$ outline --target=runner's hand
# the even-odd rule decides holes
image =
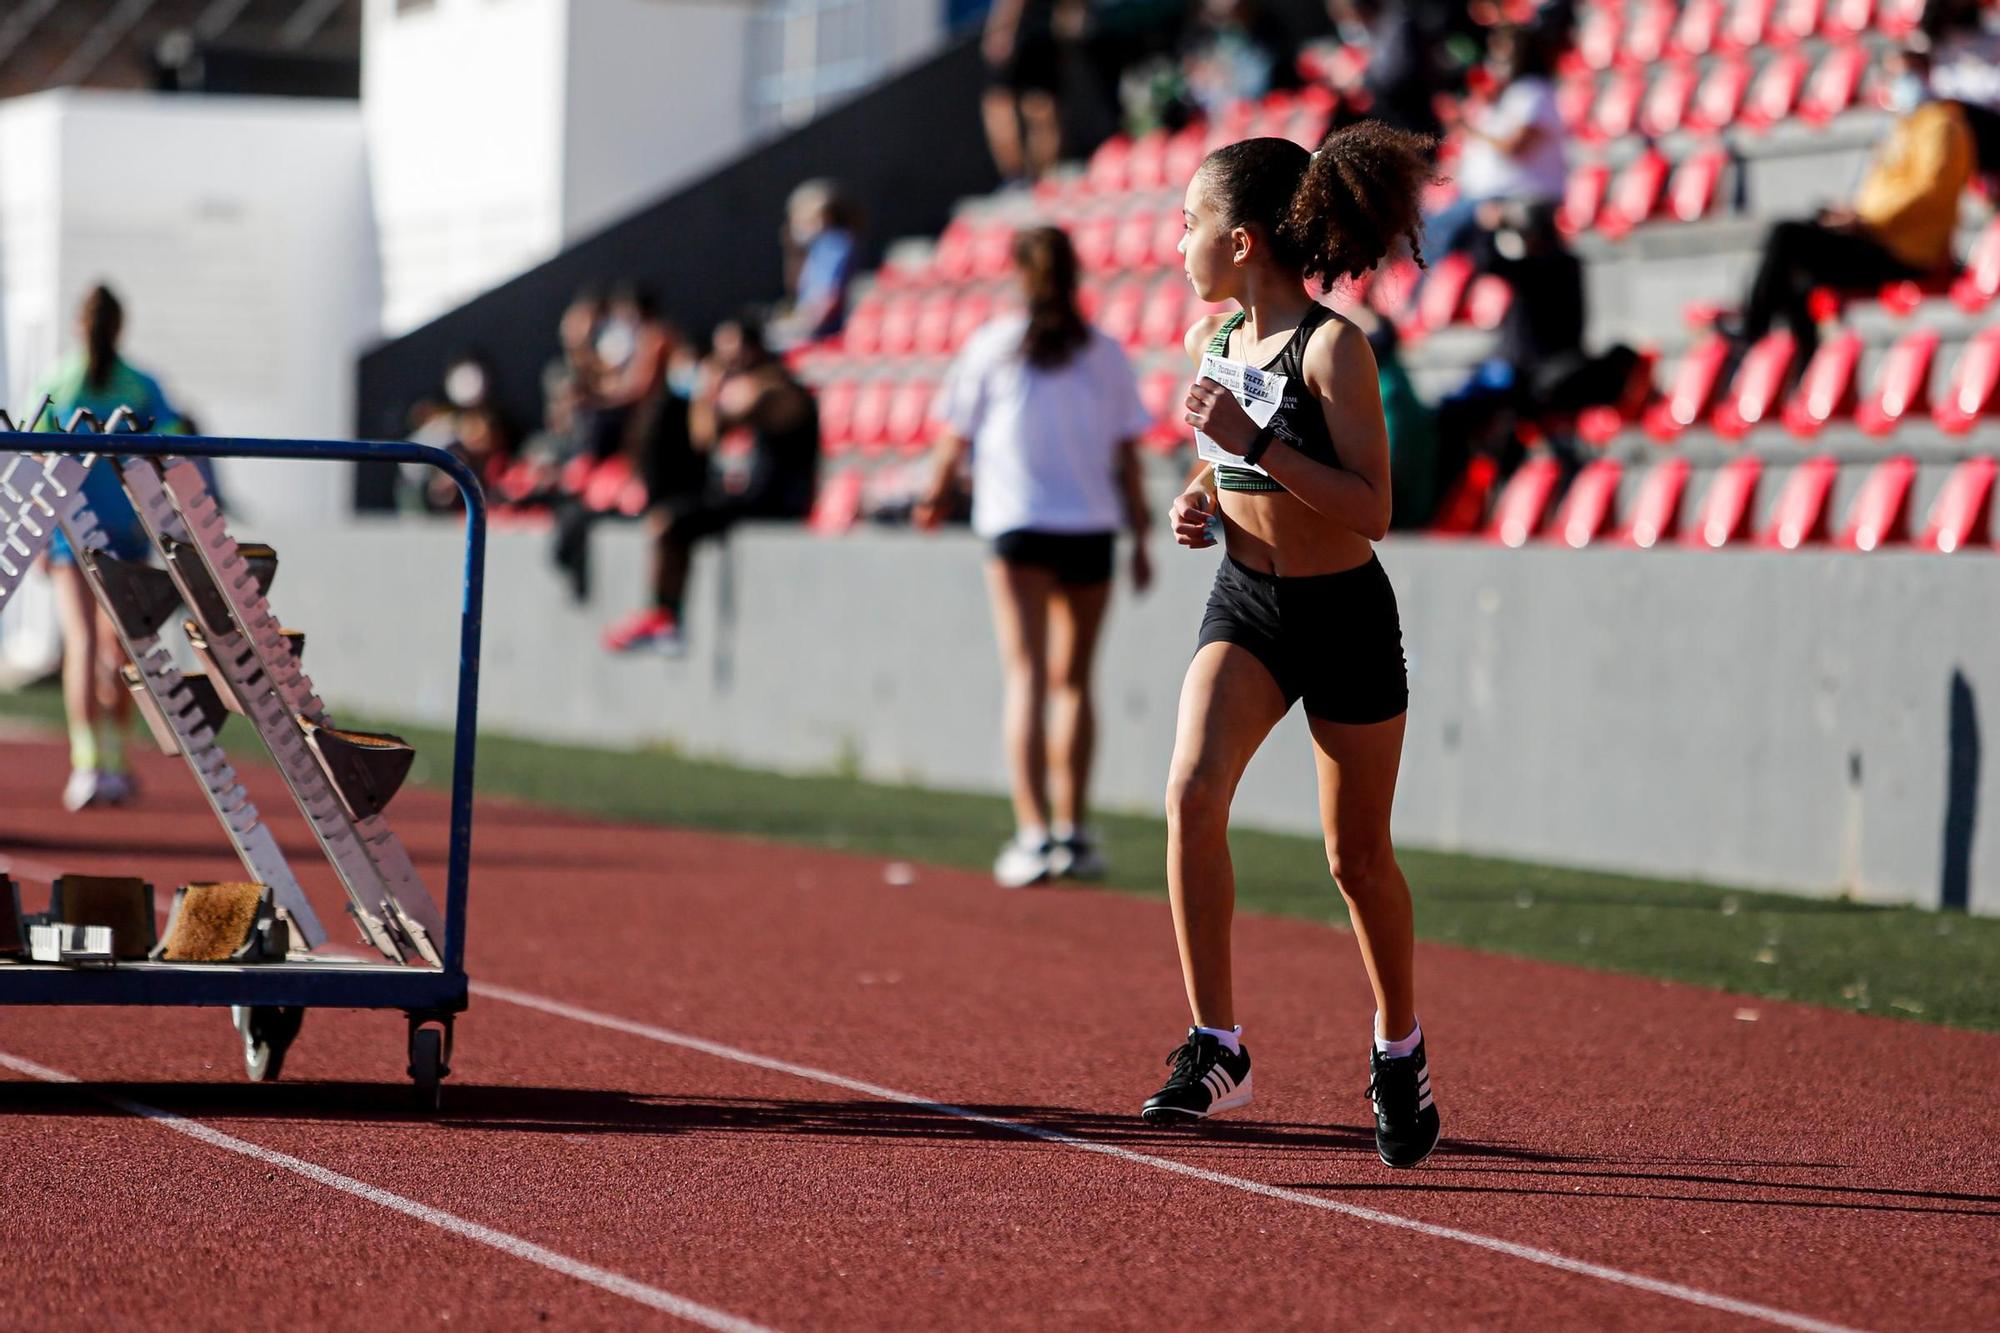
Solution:
[[[1195,487],[1178,495],[1171,508],[1169,526],[1177,543],[1195,549],[1203,549],[1215,544],[1208,532],[1208,523],[1215,502],[1205,488]]]
[[[1187,422],[1230,453],[1240,455],[1246,452],[1256,437],[1258,427],[1232,393],[1210,378],[1203,378],[1192,384],[1185,402]]]

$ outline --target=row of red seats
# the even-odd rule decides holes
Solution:
[[[1209,151],[1243,139],[1262,137],[1288,138],[1311,149],[1321,140],[1337,99],[1328,89],[1314,85],[1297,92],[1274,92],[1259,101],[1240,103],[1213,122],[1192,124],[1174,133],[1158,129],[1139,136],[1114,135],[1094,151],[1082,180],[1089,193],[1115,196],[1129,192],[1182,188]]]
[[[1729,127],[1761,131],[1795,116],[1819,127],[1857,104],[1872,58],[1868,48],[1856,42],[1834,46],[1814,65],[1800,49],[1780,51],[1756,71],[1747,55],[1731,55],[1715,61],[1704,70],[1691,61],[1619,68],[1602,79],[1588,69],[1564,76],[1558,87],[1558,107],[1570,134],[1590,143],[1615,140],[1636,132],[1657,138],[1684,130],[1709,134]]]
[[[1696,150],[1675,166],[1657,148],[1649,146],[1615,175],[1604,163],[1587,163],[1573,168],[1566,179],[1565,193],[1557,212],[1557,225],[1564,235],[1573,237],[1592,231],[1620,240],[1642,223],[1662,218],[1691,223],[1705,217],[1713,207],[1730,160],[1726,149],[1710,144]]]
[[[1581,18],[1573,50],[1565,55],[1564,70],[1604,70],[1616,67],[1643,67],[1665,60],[1745,52],[1764,46],[1791,46],[1815,37],[1845,43],[1872,31],[1899,41],[1914,31],[1923,16],[1924,0],[1686,0],[1632,0],[1628,3],[1599,3]]]
[[[1615,512],[1624,466],[1616,459],[1597,459],[1582,469],[1555,505],[1560,469],[1554,459],[1540,455],[1524,463],[1502,489],[1482,530],[1490,540],[1516,548],[1538,539],[1579,549],[1597,544],[1650,548],[1674,544],[1703,549],[1750,545],[1765,549],[1794,550],[1830,542],[1841,549],[1866,552],[1911,542],[1910,508],[1918,464],[1906,455],[1889,458],[1872,465],[1844,520],[1836,530],[1831,500],[1840,462],[1826,455],[1806,459],[1791,470],[1761,531],[1754,524],[1764,463],[1757,455],[1740,455],[1721,465],[1684,525],[1679,520],[1692,470],[1686,458],[1671,457],[1653,465],[1641,480],[1622,523]],[[1919,549],[1947,553],[1989,544],[1994,479],[2000,467],[1992,457],[1973,457],[1954,466],[1914,542]],[[1490,461],[1482,458],[1448,503],[1442,530],[1476,509],[1493,477]]]
[[[1868,435],[1885,436],[1926,415],[1946,434],[1963,435],[2000,411],[2000,326],[1992,325],[1969,338],[1949,373],[1945,392],[1932,403],[1929,388],[1940,337],[1935,327],[1919,327],[1903,335],[1885,355],[1865,393],[1856,374],[1863,344],[1859,334],[1847,329],[1823,339],[1788,400],[1780,401],[1797,353],[1790,331],[1776,330],[1748,349],[1727,385],[1722,380],[1731,349],[1721,335],[1711,335],[1695,345],[1681,361],[1664,396],[1646,408],[1639,423],[1655,442],[1671,443],[1703,420],[1724,439],[1738,440],[1761,426],[1780,425],[1795,438],[1810,440],[1835,421],[1850,420]],[[1585,437],[1601,444],[1623,424],[1594,417],[1584,425]]]

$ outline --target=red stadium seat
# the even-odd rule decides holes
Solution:
[[[1671,217],[1683,222],[1694,222],[1705,216],[1713,205],[1724,168],[1727,164],[1727,151],[1719,147],[1709,147],[1694,152],[1675,169],[1667,189],[1666,208]]]
[[[1669,65],[1652,83],[1647,92],[1638,117],[1638,128],[1648,136],[1659,137],[1674,133],[1680,128],[1685,118],[1698,82],[1698,70],[1692,62],[1678,61]]]
[[[1770,419],[1785,385],[1795,354],[1795,339],[1789,330],[1777,330],[1766,335],[1746,353],[1723,401],[1710,420],[1717,433],[1728,439],[1739,440],[1755,428]]]
[[[1673,54],[1690,58],[1707,55],[1714,47],[1718,38],[1724,11],[1723,0],[1687,0],[1680,10],[1680,17],[1673,34],[1671,48]]]
[[[880,351],[884,303],[879,296],[871,294],[860,299],[849,312],[841,333],[843,351],[853,355],[871,356]]]
[[[1160,189],[1169,183],[1165,174],[1165,164],[1168,136],[1164,130],[1153,130],[1134,140],[1127,159],[1128,189],[1135,191],[1151,191]]]
[[[1877,11],[1876,26],[1887,36],[1893,40],[1900,40],[1910,35],[1922,20],[1926,6],[1925,0],[1880,0]]]
[[[1148,285],[1140,280],[1130,280],[1117,285],[1105,296],[1094,322],[1107,335],[1127,347],[1137,345],[1141,314],[1148,294]]]
[[[1764,130],[1788,118],[1797,106],[1808,70],[1807,58],[1799,51],[1785,51],[1773,58],[1760,72],[1746,96],[1743,108],[1737,119],[1737,125],[1753,130]]]
[[[1622,471],[1620,463],[1612,458],[1598,458],[1586,465],[1573,480],[1558,509],[1550,537],[1573,548],[1580,549],[1598,540],[1609,530]]]
[[[1481,453],[1469,460],[1463,473],[1446,494],[1435,513],[1429,531],[1443,535],[1468,535],[1479,531],[1488,498],[1497,475],[1497,465],[1490,456]]]
[[[897,386],[892,380],[876,379],[861,384],[855,399],[849,435],[852,444],[866,455],[878,454],[886,442],[890,415]]]
[[[630,460],[621,453],[603,458],[591,466],[578,493],[584,508],[595,513],[644,512],[643,480],[636,476]],[[626,511],[625,506],[633,498],[628,495],[628,485],[636,482],[639,486],[637,511]]]
[[[1829,454],[1810,456],[1794,468],[1780,493],[1770,526],[1757,543],[1767,549],[1793,550],[1824,540],[1828,520],[1829,498],[1839,471],[1839,462]]]
[[[1092,154],[1086,170],[1086,178],[1089,189],[1094,193],[1109,195],[1123,194],[1130,186],[1130,162],[1134,142],[1125,135],[1115,134],[1103,142]]]
[[[1871,29],[1874,15],[1874,0],[1828,0],[1822,31],[1828,39],[1836,41],[1850,40],[1866,33]]]
[[[1153,260],[1153,237],[1157,216],[1152,209],[1138,209],[1127,213],[1119,219],[1112,243],[1111,264],[1115,269],[1126,272],[1142,271],[1151,267]]]
[[[1857,367],[1863,343],[1859,334],[1851,330],[1842,330],[1822,341],[1801,377],[1798,389],[1784,409],[1783,421],[1789,432],[1800,439],[1812,439],[1831,421],[1852,411],[1857,392]]]
[[[1173,134],[1168,141],[1163,160],[1164,183],[1168,188],[1183,189],[1199,167],[1207,152],[1205,131],[1198,122]]]
[[[1941,338],[1935,329],[1925,327],[1912,330],[1892,347],[1880,367],[1873,388],[1857,410],[1856,421],[1863,431],[1873,436],[1892,433],[1911,412],[1921,412],[1929,401],[1928,386],[1932,365]]]
[[[1687,458],[1674,456],[1655,464],[1642,479],[1634,502],[1630,521],[1620,534],[1619,539],[1623,544],[1649,549],[1675,536],[1678,529],[1678,516],[1691,468]]]
[[[847,452],[853,445],[852,429],[858,386],[852,379],[839,379],[826,384],[817,395],[822,451],[830,456],[837,457]]]
[[[1487,532],[1488,538],[1510,547],[1522,547],[1540,531],[1561,476],[1558,460],[1546,455],[1538,455],[1525,460],[1506,482],[1496,502]]]
[[[1953,302],[1966,311],[1976,313],[1986,308],[2000,292],[2000,218],[1995,218],[1985,226],[1974,245],[1964,270],[1952,284],[1950,294]]]
[[[859,519],[864,482],[864,468],[846,468],[820,484],[807,523],[807,528],[818,536],[835,536],[850,530]]]
[[[1572,169],[1567,178],[1564,196],[1557,215],[1557,226],[1565,236],[1574,237],[1588,231],[1594,224],[1604,202],[1609,182],[1609,168],[1601,163],[1591,163]]]
[[[1566,131],[1573,136],[1580,136],[1585,132],[1596,97],[1596,76],[1587,70],[1579,70],[1562,77],[1557,89],[1558,112]]]
[[[1630,133],[1636,124],[1639,108],[1645,93],[1645,75],[1643,70],[1634,68],[1617,71],[1610,76],[1600,90],[1585,128],[1585,137],[1594,140],[1614,140]]]
[[[1666,54],[1678,16],[1678,7],[1674,0],[1647,0],[1633,6],[1621,46],[1622,58],[1625,63],[1641,68],[1655,64]]]
[[[1617,57],[1623,33],[1623,13],[1614,6],[1592,6],[1583,16],[1576,40],[1575,49],[1584,66],[1592,70],[1601,71],[1611,68]]]
[[[915,323],[912,350],[919,356],[935,357],[947,354],[953,349],[952,332],[957,302],[952,293],[944,290],[922,299]]]
[[[1156,214],[1154,233],[1151,239],[1151,264],[1157,268],[1178,270],[1181,265],[1180,247],[1185,231],[1180,204],[1177,200],[1173,205]]]
[[[1683,128],[1701,132],[1717,132],[1731,125],[1739,114],[1752,72],[1748,61],[1739,54],[1717,60],[1702,80]]]
[[[947,351],[956,353],[970,336],[993,315],[993,300],[983,292],[966,292],[955,299]]]
[[[955,218],[942,230],[932,260],[932,270],[939,279],[952,283],[963,282],[972,276],[974,269],[973,243],[976,229],[966,218]]]
[[[1949,434],[1967,433],[1995,410],[1995,388],[2000,386],[2000,325],[1990,325],[1973,336],[1962,350],[1952,371],[1949,387],[1933,413],[1935,422]]]
[[[1152,423],[1143,440],[1144,445],[1157,452],[1170,453],[1178,449],[1184,437],[1185,426],[1182,406],[1188,377],[1171,370],[1157,370],[1144,376],[1140,382],[1140,396]]]
[[[922,452],[931,443],[930,410],[936,394],[936,384],[926,379],[912,379],[903,383],[897,390],[891,402],[884,432],[885,442],[908,452]]]
[[[1868,50],[1857,42],[1836,47],[1816,67],[1799,103],[1800,116],[1809,123],[1818,126],[1824,125],[1853,106],[1870,59]]]
[[[1622,170],[1613,186],[1597,223],[1599,230],[1615,239],[1626,235],[1635,227],[1651,218],[1659,205],[1669,168],[1665,156],[1650,146]]]
[[[1080,266],[1085,272],[1099,272],[1113,268],[1113,256],[1119,223],[1118,216],[1108,213],[1102,213],[1079,221],[1070,228],[1070,234]]]
[[[1754,49],[1763,43],[1775,0],[1734,0],[1725,19],[1720,39],[1726,49],[1741,51]]]
[[[1505,279],[1495,274],[1483,274],[1473,280],[1465,295],[1464,310],[1466,320],[1476,328],[1486,332],[1497,329],[1511,307],[1514,290]]]
[[[878,350],[885,356],[898,357],[908,355],[914,348],[916,340],[916,328],[920,312],[920,301],[914,295],[898,295],[886,300],[883,307]]]
[[[1397,260],[1378,269],[1368,291],[1368,304],[1381,315],[1400,325],[1404,323],[1411,312],[1421,274],[1414,261],[1406,258]]]
[[[1712,335],[1689,350],[1675,371],[1674,378],[1665,398],[1653,404],[1644,414],[1643,425],[1648,435],[1660,442],[1670,442],[1703,417],[1720,387],[1721,376],[1730,354],[1729,342],[1718,335]]]
[[[991,280],[1008,276],[1013,270],[1013,246],[1016,228],[1011,224],[1003,221],[985,224],[976,231],[972,245],[973,277]]]
[[[1428,333],[1444,329],[1456,322],[1474,274],[1474,261],[1468,253],[1454,252],[1433,263],[1417,295],[1413,332]]]
[[[1839,545],[1846,549],[1865,552],[1908,540],[1908,512],[1910,493],[1918,470],[1913,458],[1899,456],[1882,461],[1870,471],[1851,509],[1846,527],[1839,538]]]
[[[1924,531],[1916,544],[1923,549],[1941,553],[1949,553],[1985,543],[1988,536],[1995,477],[2000,471],[2000,464],[1991,458],[1979,457],[1964,461],[1954,468],[1932,506]]]
[[[1162,275],[1153,285],[1140,316],[1137,334],[1138,345],[1145,348],[1172,348],[1180,345],[1190,321],[1183,318],[1188,292],[1187,284],[1178,273]]]
[[[1793,45],[1809,39],[1820,29],[1827,0],[1779,0],[1772,18],[1768,35],[1769,42],[1780,45]]]
[[[1697,548],[1718,549],[1741,540],[1748,532],[1753,516],[1754,501],[1761,472],[1761,460],[1754,454],[1745,453],[1732,458],[1719,467],[1699,503],[1693,521],[1682,538],[1684,544]]]

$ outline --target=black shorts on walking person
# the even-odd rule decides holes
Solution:
[[[1002,534],[991,541],[994,555],[1008,564],[1039,567],[1051,571],[1063,587],[1089,586],[1109,581],[1113,574],[1116,534],[1112,532],[1067,533],[1025,529],[1016,529]]]
[[[1289,705],[1302,698],[1308,716],[1339,724],[1366,725],[1390,720],[1408,709],[1408,685],[1396,599],[1388,578],[1377,558],[1342,573],[1289,578],[1256,572],[1224,556],[1202,622],[1198,647],[1221,641],[1245,648],[1270,671]]]

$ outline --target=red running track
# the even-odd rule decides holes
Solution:
[[[1185,1023],[1169,926],[1158,902],[1072,889],[1000,894],[975,875],[925,867],[897,886],[874,859],[659,829],[618,827],[491,801],[476,825],[470,963],[477,987],[440,1117],[412,1112],[398,1014],[312,1013],[278,1085],[247,1085],[227,1018],[212,1011],[0,1009],[1,1179],[14,1325],[308,1327],[749,1324],[780,1328],[1289,1326],[1691,1328],[1743,1326],[1989,1328],[2000,1324],[2000,1039],[1421,945],[1424,1014],[1447,1140],[1426,1168],[1393,1174],[1374,1158],[1363,1094],[1370,1001],[1344,931],[1255,917],[1239,928],[1241,1004],[1260,1073],[1256,1106],[1199,1134],[1154,1132],[1132,1117]],[[61,814],[57,746],[0,745],[0,854],[18,877],[97,869],[143,873],[160,885],[233,873],[207,812],[172,760],[145,761],[146,800],[131,811]],[[391,812],[428,879],[442,883],[443,800],[412,791]],[[278,826],[299,867],[312,866],[304,827]],[[268,814],[286,803],[264,772],[252,784]],[[338,905],[324,875],[310,884],[328,921]]]

